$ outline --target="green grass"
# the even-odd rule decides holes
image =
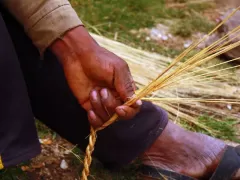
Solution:
[[[6,169],[0,170],[0,180],[29,180],[29,179],[26,172],[23,172],[20,167],[22,166],[20,165],[25,165],[27,163],[22,163],[24,164],[19,165],[19,166]]]
[[[187,3],[188,10],[189,9],[193,10],[191,11],[201,12],[207,9],[213,8],[213,4],[208,2],[196,3],[190,2],[192,3]]]
[[[133,29],[137,30],[146,27],[153,27],[157,23],[169,20],[173,22],[171,29],[174,34],[184,37],[187,37],[197,31],[206,32],[212,29],[212,23],[201,16],[202,11],[209,8],[208,4],[202,6],[198,4],[187,3],[186,8],[168,8],[164,0],[124,0],[89,0],[85,1],[81,0],[72,0],[70,1],[82,20],[88,28],[91,31],[113,39],[116,33],[119,35],[117,40],[124,43],[137,48],[140,47],[145,50],[157,52],[170,57],[174,57],[180,53],[183,49],[166,48],[166,46],[152,41],[145,41],[146,36],[144,34],[139,38],[129,32]],[[180,1],[181,2],[187,2],[186,0]],[[174,2],[180,2],[177,0]],[[202,8],[196,8],[200,6]]]
[[[202,32],[207,33],[215,27],[215,24],[209,21],[206,21],[206,18],[203,17],[197,14],[195,16],[191,17],[190,17],[184,21],[180,19],[180,20],[176,21],[179,23],[177,23],[171,27],[171,30],[172,34],[184,37],[189,37],[191,36],[193,32]]]
[[[223,140],[227,140],[236,142],[240,143],[240,140],[236,138],[236,130],[234,127],[235,124],[239,123],[239,121],[235,119],[228,119],[228,118],[221,120],[216,120],[215,118],[208,115],[203,115],[198,118],[198,122],[208,127],[214,131],[214,134],[212,134],[194,125],[187,124],[184,122],[181,123],[182,126],[189,130],[206,134],[214,137],[219,138]]]
[[[54,132],[45,125],[38,120],[36,120],[36,126],[38,133],[38,137],[42,139],[45,138],[49,137],[50,136],[54,137],[55,135],[56,137],[56,133]]]

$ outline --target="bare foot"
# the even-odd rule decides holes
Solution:
[[[143,164],[153,166],[167,170],[170,170],[182,174],[196,178],[202,178],[209,177],[213,173],[217,166],[223,154],[226,147],[225,143],[221,141],[205,135],[198,133],[187,131],[171,122],[169,122],[167,126],[161,135],[150,148],[146,151],[142,157]]]

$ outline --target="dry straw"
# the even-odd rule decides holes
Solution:
[[[182,60],[201,43],[205,41],[212,34],[240,9],[240,8],[237,8],[213,30],[201,40],[193,44],[172,61],[171,59],[163,57],[159,55],[131,48],[122,44],[94,34],[91,35],[104,47],[117,54],[128,62],[134,78],[138,85],[141,89],[137,91],[135,96],[124,104],[130,106],[140,99],[154,102],[169,112],[170,119],[175,120],[179,118],[192,123],[213,134],[215,133],[212,129],[196,121],[197,120],[193,117],[198,115],[203,111],[209,112],[218,116],[216,117],[222,117],[226,116],[231,117],[235,117],[235,115],[218,109],[213,106],[206,107],[206,103],[212,104],[216,103],[232,105],[240,105],[240,95],[238,86],[240,82],[232,70],[240,66],[240,65],[231,66],[227,66],[227,63],[239,60],[240,58],[233,59],[225,62],[217,63],[206,66],[202,66],[208,63],[220,55],[235,48],[240,45],[240,41],[235,42],[234,38],[239,37],[240,33],[240,26],[237,27],[223,37],[189,58],[185,61]],[[91,164],[92,160],[91,156],[93,151],[97,136],[97,131],[102,130],[116,121],[118,117],[115,113],[110,119],[99,128],[93,129],[91,126],[89,138],[89,144],[87,147],[84,162],[84,168],[82,174],[82,179],[86,180],[90,172],[89,168]],[[190,110],[194,105],[198,111]],[[155,73],[161,71],[159,75]],[[151,77],[158,77],[154,79]],[[147,63],[147,68],[145,67]]]

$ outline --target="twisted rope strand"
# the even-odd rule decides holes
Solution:
[[[82,172],[82,180],[87,180],[90,172],[89,168],[91,164],[92,160],[92,152],[94,151],[94,147],[96,142],[97,136],[96,137],[96,132],[93,128],[92,126],[90,129],[90,131],[91,133],[89,137],[89,143],[86,149],[86,154],[84,160],[84,168]]]
[[[92,154],[94,150],[94,148],[96,141],[97,137],[96,133],[101,130],[102,130],[116,121],[118,117],[115,113],[110,119],[110,120],[106,122],[99,128],[98,127],[95,131],[93,127],[90,128],[89,143],[86,149],[84,161],[84,168],[82,172],[82,180],[87,180],[90,172],[89,168],[91,164],[92,160]]]

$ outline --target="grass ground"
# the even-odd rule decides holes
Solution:
[[[96,33],[98,33],[110,38],[114,38],[119,41],[135,47],[157,52],[167,56],[173,57],[179,53],[182,49],[176,48],[167,48],[165,46],[153,41],[146,41],[146,36],[142,35],[141,37],[132,35],[131,30],[138,30],[142,28],[149,28],[159,23],[170,25],[170,29],[173,34],[181,36],[185,38],[190,36],[196,32],[207,32],[213,28],[214,24],[210,19],[206,21],[206,17],[202,16],[203,13],[212,8],[213,4],[209,3],[196,3],[193,1],[186,1],[179,5],[179,1],[174,1],[170,3],[166,3],[165,0],[137,0],[139,1],[131,0],[90,0],[86,1],[78,0],[70,0],[81,18],[90,30]]]
[[[197,33],[205,33],[212,29],[215,23],[215,17],[219,14],[213,3],[197,1],[183,0],[168,1],[160,0],[85,0],[71,0],[72,4],[87,27],[91,31],[119,41],[134,47],[163,54],[164,56],[174,57],[182,51],[184,47],[174,42],[170,46],[153,40],[147,40],[148,34],[141,31],[152,27],[159,23],[167,25],[174,36],[183,41],[190,39]],[[37,179],[45,180],[50,179],[63,180],[73,180],[78,177],[81,171],[82,165],[73,153],[66,153],[62,147],[69,149],[74,147],[62,139],[56,134],[40,123],[37,123],[40,138],[44,139],[49,138],[52,142],[48,144],[43,144],[44,153],[32,162],[22,164],[17,167],[7,169],[0,171],[0,180],[18,180]],[[103,169],[101,165],[95,161],[91,172],[92,174],[91,179],[118,180],[132,180],[136,179],[135,169],[137,164],[125,168],[120,172],[111,173]],[[198,118],[202,123],[222,132],[218,138],[229,140],[237,140],[235,137],[235,132],[232,127],[236,120],[229,119],[222,122],[215,122],[212,117],[204,115]],[[64,170],[58,167],[63,159],[67,160],[69,166],[68,170]],[[185,127],[195,131],[201,131],[196,127],[183,124]],[[82,154],[78,149],[74,148],[74,153],[82,158]],[[54,174],[55,169],[57,169],[57,173]],[[44,160],[45,164],[41,164]],[[138,32],[133,34],[133,31]]]

